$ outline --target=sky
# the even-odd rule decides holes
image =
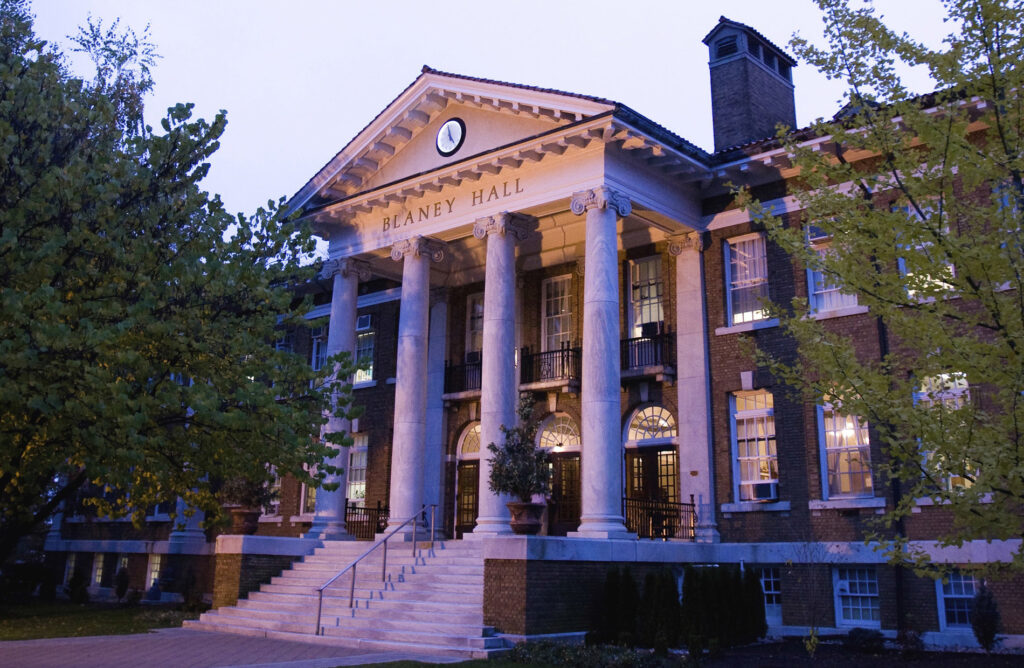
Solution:
[[[820,43],[823,23],[812,0],[660,0],[518,0],[493,1],[320,0],[33,0],[36,34],[68,52],[68,38],[90,16],[107,24],[117,19],[140,33],[146,26],[161,58],[153,71],[157,86],[147,101],[147,122],[157,128],[166,108],[182,101],[195,103],[195,115],[209,119],[222,109],[227,111],[228,125],[203,186],[222,197],[229,211],[250,213],[269,199],[291,196],[428,66],[444,71],[616,99],[710,152],[713,146],[707,48],[701,41],[721,15],[752,26],[785,50],[794,32]],[[937,47],[946,31],[939,0],[877,0],[874,5],[890,26]],[[793,70],[798,125],[835,113],[844,90],[803,63]],[[89,62],[71,60],[76,74],[91,76]],[[931,89],[926,77],[918,76],[910,85],[918,93]]]

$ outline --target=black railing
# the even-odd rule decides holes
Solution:
[[[346,532],[359,540],[370,541],[375,539],[376,534],[385,531],[389,517],[389,509],[378,502],[376,508],[359,506],[352,504],[346,506]]]
[[[674,365],[675,361],[675,335],[671,333],[661,333],[649,336],[644,336],[622,340],[620,345],[621,357],[621,368],[624,370],[639,369],[644,367]]]
[[[530,353],[528,348],[521,349],[521,383],[529,383],[560,380],[579,381],[581,366],[581,349],[565,347],[558,350],[539,353]]]
[[[623,511],[627,529],[638,534],[639,538],[694,540],[695,535],[696,517],[695,507],[691,496],[691,503],[674,503],[643,499],[623,498]]]
[[[481,389],[482,369],[482,363],[477,362],[458,365],[450,365],[446,364],[444,390],[445,393],[454,393]]]

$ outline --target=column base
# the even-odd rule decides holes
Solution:
[[[624,518],[620,516],[606,516],[602,517],[581,517],[581,523],[577,531],[567,533],[568,537],[608,539],[615,539],[636,540],[638,535],[627,530],[624,524]]]
[[[168,540],[168,554],[200,554],[207,546],[205,533],[200,530],[171,531]]]
[[[712,524],[704,525],[698,524],[695,530],[695,541],[701,543],[717,543],[721,542],[721,537],[716,525]]]
[[[347,533],[346,527],[344,523],[332,522],[325,522],[319,523],[314,521],[309,531],[304,534],[302,538],[313,539],[317,539],[325,541],[343,541],[354,540],[353,536]]]
[[[475,527],[471,533],[464,534],[464,538],[472,535],[487,536],[513,534],[509,523],[511,519],[507,517],[499,518],[478,518]]]

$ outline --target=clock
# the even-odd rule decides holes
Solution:
[[[459,118],[452,118],[445,122],[440,128],[437,135],[436,142],[437,149],[440,155],[444,157],[450,156],[457,152],[461,147],[465,138],[465,123]]]

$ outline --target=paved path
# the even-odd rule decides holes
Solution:
[[[7,668],[217,668],[240,667],[277,668],[331,668],[335,666],[351,666],[409,659],[434,662],[452,662],[438,657],[417,657],[395,653],[368,652],[364,650],[176,628],[159,630],[145,634],[83,637],[0,642],[0,667]]]

